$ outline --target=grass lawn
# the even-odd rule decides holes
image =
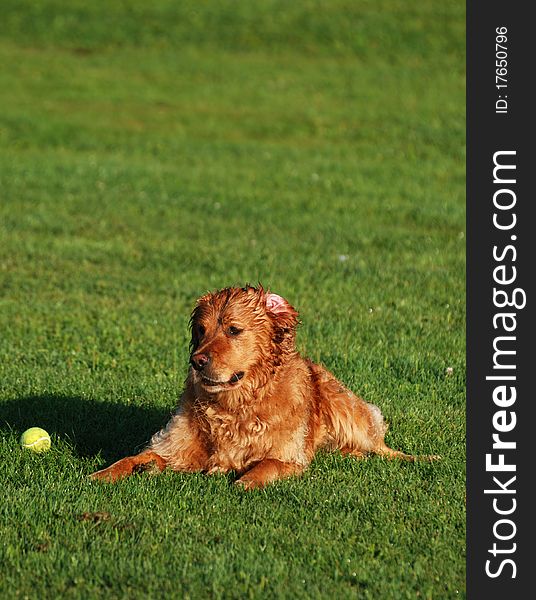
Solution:
[[[0,578],[0,598],[381,598],[465,598],[465,5],[462,1],[369,0],[233,2],[3,0],[0,23]],[[285,297],[301,311],[298,347],[383,411],[390,426],[387,443],[406,452],[442,454],[441,462],[408,464],[375,457],[360,462],[333,454],[320,454],[303,477],[246,494],[232,485],[232,477],[177,474],[142,475],[112,486],[89,482],[88,473],[142,447],[173,411],[187,371],[189,314],[196,298],[208,289],[259,281]],[[54,441],[51,452],[39,456],[18,448],[20,432],[35,425],[48,429]]]

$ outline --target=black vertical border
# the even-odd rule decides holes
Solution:
[[[532,575],[536,573],[533,542],[536,503],[532,489],[536,483],[536,455],[530,445],[530,436],[536,440],[535,406],[536,402],[536,385],[531,376],[536,372],[536,330],[534,316],[534,280],[536,276],[536,219],[531,218],[531,208],[536,205],[536,154],[533,146],[536,142],[536,123],[533,115],[536,108],[536,98],[532,91],[536,70],[536,27],[529,14],[530,3],[515,0],[501,1],[466,2],[467,14],[467,592],[470,599],[502,599],[525,598],[533,595]],[[503,547],[516,543],[516,551],[503,557],[515,560],[517,573],[513,580],[511,567],[505,567],[499,577],[489,578],[485,571],[486,560],[494,558],[489,552],[495,542],[493,526],[500,517],[493,509],[493,495],[485,494],[483,490],[495,487],[492,473],[486,472],[485,455],[492,452],[493,415],[499,408],[493,404],[492,393],[497,382],[486,381],[486,376],[493,374],[493,338],[498,334],[493,327],[493,314],[502,310],[493,307],[493,269],[497,266],[492,253],[494,244],[500,248],[511,242],[511,234],[516,234],[516,260],[517,278],[514,287],[523,288],[527,295],[527,306],[521,310],[513,309],[517,314],[515,354],[517,399],[511,410],[516,412],[517,426],[509,438],[516,441],[517,449],[508,451],[508,460],[516,463],[515,484],[517,508],[510,518],[516,523],[517,533],[511,541],[502,543]],[[516,231],[501,232],[493,227],[493,195],[497,188],[493,183],[493,154],[501,150],[516,150],[516,183],[512,188],[518,197],[514,211],[517,217]],[[495,113],[495,101],[502,92],[495,87],[495,45],[496,27],[507,27],[508,47],[508,114]],[[501,561],[495,557],[494,570]]]

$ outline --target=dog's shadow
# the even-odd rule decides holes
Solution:
[[[100,454],[106,461],[110,462],[139,451],[146,445],[152,435],[164,426],[169,419],[171,411],[148,406],[130,405],[94,400],[77,396],[46,394],[23,397],[0,403],[0,430],[13,432],[17,436],[30,427],[39,426],[68,443],[79,456],[94,456]]]

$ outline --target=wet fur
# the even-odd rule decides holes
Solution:
[[[243,288],[228,288],[200,297],[192,314],[191,365],[178,409],[164,429],[154,435],[147,449],[135,456],[125,458],[92,475],[93,479],[115,480],[147,468],[214,473],[238,472],[238,483],[247,488],[263,486],[271,481],[301,473],[309,464],[320,447],[360,457],[370,453],[413,460],[412,456],[388,448],[384,441],[386,426],[379,408],[358,398],[323,367],[301,357],[294,347],[298,313],[285,299],[262,289],[248,286]]]

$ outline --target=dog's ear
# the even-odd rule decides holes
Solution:
[[[191,332],[190,351],[194,350],[199,344],[199,333],[197,325],[201,317],[203,310],[208,298],[208,295],[202,297],[197,300],[196,305],[190,316],[189,326]]]
[[[268,292],[265,300],[267,313],[273,318],[274,318],[278,326],[287,329],[293,329],[297,326],[298,320],[298,313],[284,298],[276,294]]]
[[[191,335],[189,347],[190,347],[190,352],[191,352],[198,346],[199,342],[197,331],[195,325],[195,317],[193,312],[192,314],[189,322],[189,326]]]

